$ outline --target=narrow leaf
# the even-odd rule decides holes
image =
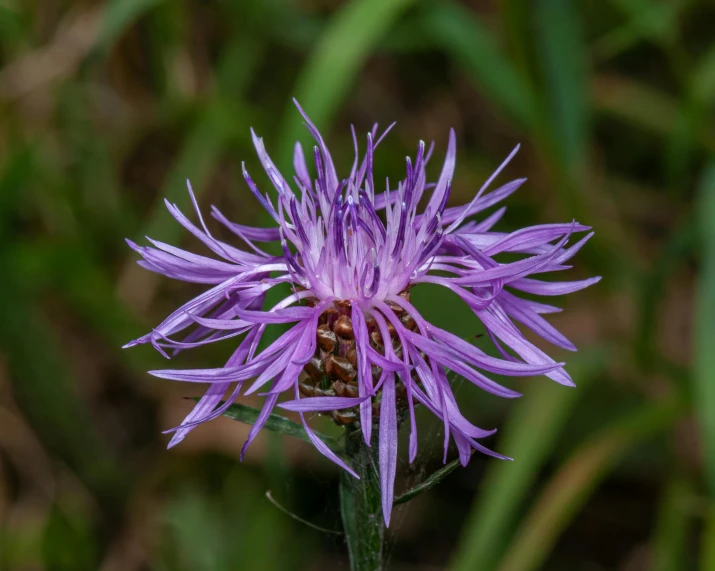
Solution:
[[[533,128],[538,121],[538,110],[533,92],[525,77],[517,70],[502,51],[491,31],[474,15],[467,9],[453,2],[431,4],[423,13],[423,27],[428,36],[461,66],[467,74],[493,103],[524,127]]]
[[[543,489],[523,522],[499,567],[499,571],[533,571],[541,567],[561,533],[594,491],[601,480],[628,451],[641,442],[669,428],[687,409],[685,399],[675,397],[662,402],[650,403],[630,412],[590,441],[581,446],[561,468]]]
[[[96,42],[98,46],[105,48],[109,46],[138,18],[144,13],[165,0],[110,0],[106,3],[100,26],[98,36]]]
[[[695,410],[699,419],[706,479],[711,497],[715,497],[715,381],[715,353],[713,349],[715,345],[715,223],[715,161],[707,169],[701,179],[698,198],[701,265],[695,305],[694,358],[694,369],[693,373]]]
[[[667,485],[661,505],[655,532],[652,560],[654,564],[651,571],[678,571],[688,568],[689,554],[689,528],[691,521],[689,505],[693,497],[692,487],[687,481],[677,478]]]
[[[425,480],[408,491],[395,498],[393,502],[393,506],[405,503],[424,492],[430,489],[441,482],[461,465],[459,459],[456,459],[428,476]]]
[[[216,99],[207,104],[186,137],[183,148],[157,197],[154,209],[136,239],[140,240],[145,236],[156,238],[168,243],[178,243],[184,232],[165,207],[164,198],[175,204],[188,216],[195,217],[191,209],[191,202],[186,189],[186,180],[191,179],[194,191],[199,201],[218,159],[226,144],[230,130],[240,123],[234,120],[234,114],[230,113],[222,100]],[[159,278],[136,265],[133,255],[120,277],[118,286],[120,298],[136,311],[141,312],[147,307],[154,294]]]
[[[311,442],[303,427],[299,424],[277,414],[270,414],[268,419],[264,427],[269,430],[287,435],[309,443]],[[261,411],[239,403],[230,406],[223,415],[227,417],[252,426],[256,421]],[[314,432],[329,448],[335,452],[343,452],[342,447],[339,441],[333,437]],[[199,400],[195,398],[191,400]]]
[[[450,568],[454,571],[467,571],[479,567],[485,570],[493,569],[508,540],[508,534],[513,528],[518,513],[539,470],[546,461],[555,441],[559,436],[574,406],[587,390],[587,386],[604,366],[604,351],[595,348],[580,353],[570,360],[569,371],[577,385],[576,389],[568,389],[544,382],[533,385],[516,406],[498,446],[498,450],[516,459],[513,463],[494,462],[490,464],[481,493],[475,502],[463,530],[460,545]]]
[[[587,70],[587,54],[582,35],[580,18],[575,3],[569,0],[538,0],[534,6],[537,28],[536,42],[542,66],[551,115],[552,137],[563,166],[572,172],[581,166],[585,158],[588,139]]]
[[[316,44],[313,52],[298,77],[294,91],[295,97],[318,127],[323,127],[331,122],[339,106],[353,86],[356,77],[373,49],[404,11],[415,0],[354,0],[347,3],[335,15]],[[290,102],[286,111],[282,133],[278,140],[282,143],[280,157],[284,162],[290,157],[293,145],[302,133],[302,119]]]

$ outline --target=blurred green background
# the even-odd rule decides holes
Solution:
[[[395,178],[419,139],[435,140],[440,161],[451,125],[460,141],[452,203],[466,202],[518,141],[522,149],[500,180],[528,176],[530,181],[512,198],[500,230],[575,218],[594,227],[597,234],[577,258],[568,280],[603,274],[601,284],[556,302],[567,310],[551,320],[581,348],[578,354],[550,354],[567,359],[578,389],[567,389],[542,378],[513,381],[526,395],[509,403],[464,386],[457,395],[467,416],[481,426],[501,429],[488,444],[517,460],[509,463],[474,456],[470,466],[396,512],[389,535],[389,569],[474,571],[715,571],[715,222],[715,5],[704,0],[107,0],[1,0],[0,5],[0,570],[22,571],[347,570],[343,539],[311,529],[287,516],[265,498],[267,489],[289,511],[327,529],[338,529],[337,470],[308,445],[263,433],[242,465],[237,458],[247,427],[223,418],[196,429],[180,447],[167,452],[164,431],[180,422],[200,390],[149,377],[145,370],[166,366],[162,358],[147,347],[122,352],[121,345],[149,329],[201,288],[160,278],[138,268],[123,239],[145,236],[196,248],[163,208],[164,196],[191,212],[183,180],[190,177],[204,209],[213,203],[238,222],[268,224],[240,177],[241,161],[259,175],[248,127],[254,126],[285,173],[292,142],[304,134],[290,98],[296,96],[326,136],[340,169],[352,164],[351,123],[362,134],[375,122],[398,124],[379,150],[378,171]],[[481,331],[459,304],[428,289],[413,298],[430,318],[466,337]],[[440,466],[441,429],[425,416],[418,466],[399,465],[398,488],[402,490]],[[230,346],[182,354],[174,366],[217,366]]]

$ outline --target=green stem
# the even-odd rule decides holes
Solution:
[[[340,504],[345,536],[348,547],[351,571],[383,571],[383,552],[384,522],[382,510],[377,451],[377,446],[367,447],[358,434],[346,433],[346,451],[351,460],[352,468],[361,476],[359,480],[343,471],[340,482]]]

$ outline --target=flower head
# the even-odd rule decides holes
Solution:
[[[532,226],[508,234],[491,231],[505,211],[503,207],[480,221],[472,218],[506,198],[525,181],[519,178],[487,193],[487,189],[516,152],[516,148],[466,206],[448,207],[457,147],[451,130],[446,155],[437,183],[427,183],[425,169],[431,154],[420,141],[414,160],[407,158],[405,179],[379,193],[374,182],[373,155],[380,141],[376,126],[367,136],[366,152],[361,161],[355,136],[355,159],[348,177],[339,179],[329,152],[318,130],[298,106],[316,143],[312,155],[316,175],[311,176],[300,143],[295,145],[293,178],[290,182],[279,172],[265,150],[262,140],[252,133],[259,159],[276,191],[275,201],[260,191],[244,167],[243,174],[250,190],[276,223],[272,228],[256,228],[233,223],[214,207],[211,215],[238,237],[241,248],[216,239],[205,225],[190,187],[189,191],[201,224],[197,227],[168,201],[166,205],[176,220],[210,249],[217,258],[203,257],[151,239],[152,248],[129,243],[142,257],[142,267],[181,280],[213,286],[170,315],[150,333],[128,344],[152,343],[162,354],[243,335],[235,352],[222,368],[152,371],[160,378],[207,384],[209,389],[175,432],[169,446],[179,443],[194,426],[221,415],[241,393],[265,395],[264,406],[242,449],[242,456],[276,405],[299,413],[308,436],[322,454],[353,474],[352,469],[320,440],[305,421],[305,413],[329,413],[338,423],[360,428],[366,444],[373,444],[372,431],[377,428],[383,509],[389,523],[397,458],[397,431],[402,420],[410,418],[409,459],[412,463],[418,450],[414,406],[423,405],[444,423],[445,460],[450,437],[455,442],[462,464],[466,465],[474,449],[500,458],[477,441],[495,432],[476,427],[461,414],[446,374],[449,369],[490,393],[509,398],[520,395],[489,378],[488,373],[511,376],[544,375],[563,385],[574,385],[563,367],[527,340],[513,322],[519,322],[554,345],[571,351],[576,348],[541,316],[559,309],[518,296],[520,292],[550,296],[574,292],[596,282],[598,278],[568,282],[546,282],[529,278],[533,274],[562,270],[592,234],[568,246],[572,235],[589,229],[577,223]],[[491,357],[467,341],[426,321],[410,301],[410,288],[423,283],[437,284],[457,294],[482,323],[502,358]],[[265,349],[257,351],[263,334],[272,323],[293,325]],[[264,308],[266,292],[282,283],[290,284],[292,293],[272,307]],[[282,255],[267,254],[258,244],[280,240]],[[520,260],[500,263],[493,257],[506,252],[525,255]],[[291,400],[277,403],[285,392]],[[190,330],[181,341],[173,337]]]

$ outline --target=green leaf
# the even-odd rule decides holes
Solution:
[[[500,108],[523,127],[531,129],[538,123],[538,109],[532,89],[525,77],[517,70],[503,52],[490,30],[468,10],[456,3],[446,2],[430,5],[423,13],[423,29],[450,56],[458,63],[494,105]]]
[[[353,0],[340,9],[328,24],[296,81],[294,92],[296,98],[315,124],[323,128],[331,123],[339,106],[352,87],[359,72],[372,50],[406,9],[415,0]],[[280,158],[286,162],[291,155],[294,143],[303,132],[302,119],[291,102],[286,111],[281,135],[279,139],[281,146]]]
[[[71,366],[49,322],[37,309],[31,300],[25,298],[24,288],[8,276],[6,260],[0,257],[0,271],[5,277],[0,284],[0,313],[3,317],[0,327],[0,344],[6,352],[13,392],[19,408],[47,450],[71,468],[103,507],[116,508],[124,502],[124,496],[131,481],[124,465],[96,428],[91,412],[77,393],[76,379]]]
[[[696,247],[697,234],[693,213],[681,219],[661,248],[658,254],[641,280],[636,298],[638,307],[638,316],[635,334],[633,339],[636,358],[644,371],[652,371],[662,365],[653,357],[659,354],[655,342],[656,334],[659,330],[660,320],[664,317],[660,308],[660,302],[664,297],[668,277],[680,268],[684,261],[689,259]]]
[[[579,169],[585,160],[588,138],[587,69],[587,54],[582,35],[580,18],[574,2],[570,0],[537,0],[534,5],[537,30],[536,41],[545,82],[545,90],[550,110],[551,135],[562,166],[572,173]]]
[[[704,104],[709,104],[715,96],[715,45],[712,45],[698,63],[693,71],[692,80],[692,88],[694,97],[700,102]]]
[[[612,115],[642,128],[660,135],[670,136],[676,126],[678,118],[678,100],[660,91],[625,76],[606,74],[598,74],[593,78],[591,94],[593,98],[593,105],[598,111]],[[715,137],[711,128],[712,122],[704,119],[704,126],[700,131],[697,140],[699,145],[711,152],[715,152]]]
[[[715,567],[715,506],[711,504],[706,515],[704,528],[702,533],[700,555],[700,571],[712,571]]]
[[[276,414],[270,414],[264,426],[266,429],[293,437],[310,443],[310,440],[302,425]],[[254,425],[260,413],[260,411],[251,407],[237,403],[232,405],[224,412],[224,416],[250,425]],[[343,448],[339,440],[330,436],[325,435],[312,431],[322,440],[326,443],[331,450],[340,453],[344,452]],[[199,400],[195,398],[191,400]]]
[[[393,502],[393,506],[405,503],[424,492],[427,491],[444,480],[447,476],[457,469],[460,465],[459,459],[456,459],[428,476],[425,480],[408,491],[395,498]]]
[[[66,513],[55,504],[50,511],[42,543],[43,558],[46,569],[54,571],[91,571],[97,568],[97,538],[93,536],[88,518]]]
[[[105,6],[96,43],[99,48],[106,48],[112,44],[132,23],[144,13],[165,0],[109,0]]]
[[[699,280],[695,302],[694,361],[693,377],[695,410],[699,420],[706,480],[711,497],[715,497],[715,353],[715,274],[715,195],[715,161],[708,166],[701,178],[697,202],[699,221],[701,264]]]
[[[477,568],[487,571],[494,568],[515,522],[519,510],[540,469],[546,461],[555,441],[560,435],[572,409],[584,392],[585,388],[604,367],[604,350],[592,349],[580,353],[570,360],[569,370],[578,386],[574,390],[546,382],[535,382],[514,409],[498,447],[499,451],[514,458],[515,462],[492,462],[484,482],[483,491],[475,502],[463,530],[460,545],[450,568],[454,571],[470,571]]]
[[[499,567],[498,571],[533,571],[540,568],[563,530],[596,488],[600,481],[628,451],[641,442],[671,427],[687,410],[686,400],[678,395],[661,402],[649,403],[640,406],[609,426],[600,434],[578,448],[542,490],[514,537]]]
[[[192,216],[192,206],[186,182],[189,178],[198,201],[201,197],[216,164],[227,143],[230,130],[241,124],[233,113],[221,99],[215,99],[207,103],[186,136],[182,149],[165,181],[154,207],[137,238],[140,241],[145,235],[170,243],[178,243],[185,231],[174,219],[165,206],[164,199],[175,204],[188,216]],[[153,296],[160,279],[158,275],[150,275],[142,268],[136,265],[133,256],[119,278],[120,297],[131,307],[140,312],[146,308]]]
[[[593,52],[599,60],[612,59],[645,39],[655,40],[659,43],[667,45],[677,41],[678,29],[678,21],[692,0],[669,0],[665,2],[656,2],[652,0],[610,0],[627,18],[627,22],[621,26],[611,29],[594,43]]]
[[[691,522],[689,504],[692,500],[694,492],[691,485],[685,479],[677,478],[667,485],[662,501],[655,532],[652,560],[654,564],[651,571],[679,571],[689,568],[689,529]]]
[[[114,508],[122,504],[130,479],[118,457],[96,428],[91,412],[77,393],[76,381],[71,364],[49,321],[42,313],[31,295],[32,285],[25,282],[25,276],[16,272],[14,264],[20,244],[13,234],[4,234],[13,230],[12,217],[17,212],[21,212],[20,200],[33,184],[33,168],[38,159],[29,148],[14,155],[0,176],[0,236],[4,239],[0,252],[0,316],[0,342],[9,374],[8,379],[20,410],[47,451],[69,467],[92,493],[102,508]]]

